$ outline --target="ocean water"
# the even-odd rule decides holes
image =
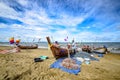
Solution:
[[[85,42],[79,43],[78,41],[77,45],[78,47],[82,47],[84,45],[89,45],[90,47],[94,47],[92,46],[96,47],[100,47],[104,45],[108,48],[120,48],[120,42]],[[19,44],[25,45],[38,44],[39,48],[48,48],[48,43],[46,42],[38,42],[40,43],[34,42],[35,43],[31,42],[22,42]],[[0,42],[0,46],[12,46],[15,44],[11,44],[8,42]],[[60,45],[65,47],[67,44],[68,43],[62,42],[59,43]]]

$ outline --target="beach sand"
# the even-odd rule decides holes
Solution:
[[[21,50],[21,52],[17,53],[4,54],[0,54],[0,80],[120,80],[120,54],[110,54],[110,53],[103,56],[105,57],[101,58],[100,57],[100,61],[91,61],[91,64],[88,65],[84,63],[81,66],[81,71],[78,75],[70,74],[59,69],[52,68],[52,69],[49,68],[52,63],[55,62],[55,58],[53,56],[51,51],[46,49],[29,49],[25,50]],[[36,58],[43,55],[50,57],[42,62],[34,62],[34,58]],[[10,49],[10,47],[0,47],[0,49]]]

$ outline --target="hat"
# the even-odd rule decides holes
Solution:
[[[55,41],[55,43],[58,43],[58,41]]]

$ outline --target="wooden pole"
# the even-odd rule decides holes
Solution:
[[[51,42],[49,37],[46,37],[47,40],[49,45],[51,45]]]
[[[50,47],[52,44],[49,37],[46,37],[48,44],[48,50],[50,50]]]

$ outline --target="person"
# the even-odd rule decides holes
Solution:
[[[90,49],[89,45],[83,45],[82,50],[83,51],[90,53],[91,53],[91,47]]]
[[[76,44],[73,38],[72,43],[72,47],[74,55],[76,52]]]
[[[82,51],[87,51],[87,46],[85,45],[82,46]]]
[[[104,45],[103,44],[103,48],[105,48],[105,54],[109,53],[108,52],[108,50],[106,46]]]
[[[58,47],[59,49],[60,47],[60,46],[58,42],[59,41],[55,41],[54,46]]]
[[[90,53],[91,53],[91,47],[90,49],[89,45],[87,45],[87,52]]]

